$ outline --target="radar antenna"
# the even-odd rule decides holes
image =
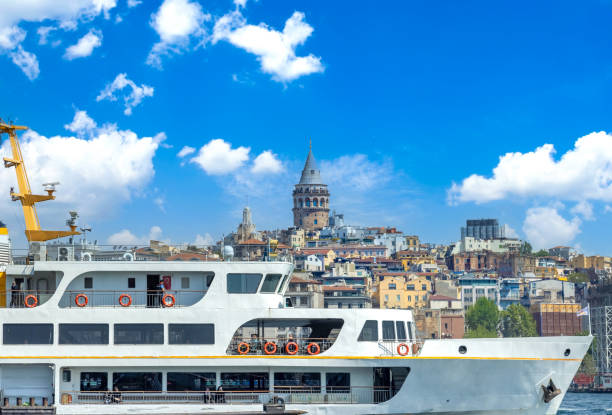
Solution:
[[[32,194],[18,140],[16,131],[27,130],[28,127],[14,125],[10,122],[6,123],[0,120],[0,134],[9,134],[12,153],[12,158],[4,157],[4,165],[6,168],[15,167],[19,191],[16,194],[12,187],[10,195],[13,201],[19,200],[22,205],[26,227],[25,233],[29,242],[41,242],[68,236],[81,234],[76,229],[76,222],[69,224],[70,231],[50,231],[41,229],[35,205],[37,203],[49,200],[54,200],[55,187],[59,182],[44,183],[43,186],[48,195],[38,195]],[[71,213],[71,219],[77,220],[75,216]]]

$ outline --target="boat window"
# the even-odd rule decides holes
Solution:
[[[227,293],[256,293],[260,282],[262,278],[262,274],[227,274]]]
[[[407,340],[406,333],[405,325],[403,321],[396,321],[396,328],[397,340],[403,341]]]
[[[262,373],[221,373],[221,384],[224,389],[228,391],[240,391],[244,390],[257,391],[265,391],[269,390],[269,378],[268,373],[260,372]]]
[[[93,278],[91,277],[85,277],[84,280],[84,289],[93,289]]]
[[[339,392],[350,392],[350,373],[326,373],[326,390],[328,393]]]
[[[163,344],[163,324],[114,324],[114,344]]]
[[[168,327],[169,344],[214,344],[214,324],[169,324]]]
[[[161,381],[162,377],[162,372],[126,372],[122,373],[113,373],[113,390],[115,386],[121,391],[162,391],[162,385]]]
[[[181,289],[189,289],[190,287],[190,281],[189,277],[182,277],[181,280]]]
[[[309,391],[310,392],[320,392],[321,382],[321,375],[317,372],[298,373],[284,372],[276,372],[274,375],[274,390],[281,393],[285,392],[289,392],[296,389]]]
[[[81,372],[80,377],[80,391],[107,391],[108,389],[107,382],[108,384],[108,374],[105,372]]]
[[[282,276],[281,274],[267,274],[264,280],[261,290],[262,293],[274,293],[278,284],[278,283]]]
[[[3,343],[8,345],[13,344],[53,344],[53,324],[3,324]]]
[[[408,332],[408,338],[411,342],[412,341],[415,339],[414,332],[413,324],[411,321],[407,321],[406,324],[407,324]]]
[[[195,373],[173,372],[167,372],[167,391],[204,391],[208,387],[211,391],[215,390],[216,380],[216,374],[212,372],[210,373]]]
[[[367,320],[364,325],[359,336],[358,341],[378,341],[379,337],[378,336],[378,321],[374,320]]]
[[[59,324],[59,344],[109,344],[109,328],[107,324]]]
[[[382,323],[382,327],[383,341],[394,341],[395,339],[395,325],[393,321],[383,321]]]
[[[134,277],[130,277],[129,279],[128,277],[128,287],[129,289],[133,289],[136,288],[136,279]]]
[[[284,276],[280,285],[279,284],[278,291],[276,292],[280,293],[282,292],[287,284],[290,277],[290,275],[288,274]]]

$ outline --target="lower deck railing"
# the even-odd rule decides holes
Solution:
[[[319,388],[301,389],[294,390],[282,387],[274,391],[195,391],[173,392],[152,392],[132,391],[128,392],[88,391],[69,391],[61,393],[61,404],[106,404],[110,405],[127,404],[150,404],[159,403],[229,405],[260,404],[269,403],[302,404],[375,404],[387,401],[396,394],[390,387],[346,387],[336,391],[323,391]]]

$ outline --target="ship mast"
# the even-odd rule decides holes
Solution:
[[[55,183],[50,183],[45,185],[45,190],[48,195],[38,195],[32,194],[16,131],[27,130],[28,127],[9,124],[5,123],[0,120],[0,136],[4,133],[9,135],[12,152],[12,158],[4,157],[4,165],[6,168],[15,167],[19,191],[16,194],[12,188],[10,194],[13,201],[19,200],[21,202],[24,215],[26,228],[25,233],[29,242],[41,242],[68,236],[81,234],[76,229],[76,225],[73,221],[69,223],[70,231],[50,231],[41,229],[35,205],[37,203],[49,200],[54,200]]]

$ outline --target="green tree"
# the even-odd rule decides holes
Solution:
[[[530,243],[526,241],[524,241],[521,245],[519,253],[525,255],[530,255],[532,252],[532,247]]]
[[[593,375],[597,373],[597,369],[593,355],[597,347],[596,338],[594,336],[592,342],[577,372],[583,374]],[[588,336],[589,334],[588,330],[584,330],[576,335],[584,336]]]
[[[538,257],[544,257],[549,255],[549,252],[547,250],[541,249],[539,251],[535,252],[535,254],[534,255]]]
[[[535,320],[526,308],[519,304],[511,304],[506,310],[501,313],[501,331],[504,337],[538,337]]]
[[[469,307],[466,313],[466,322],[468,329],[468,334],[465,336],[478,337],[497,337],[497,329],[499,322],[499,311],[495,302],[484,297],[480,297],[473,306]]]
[[[587,274],[583,273],[579,272],[581,273],[573,273],[567,276],[568,281],[574,283],[587,283],[591,280]]]

